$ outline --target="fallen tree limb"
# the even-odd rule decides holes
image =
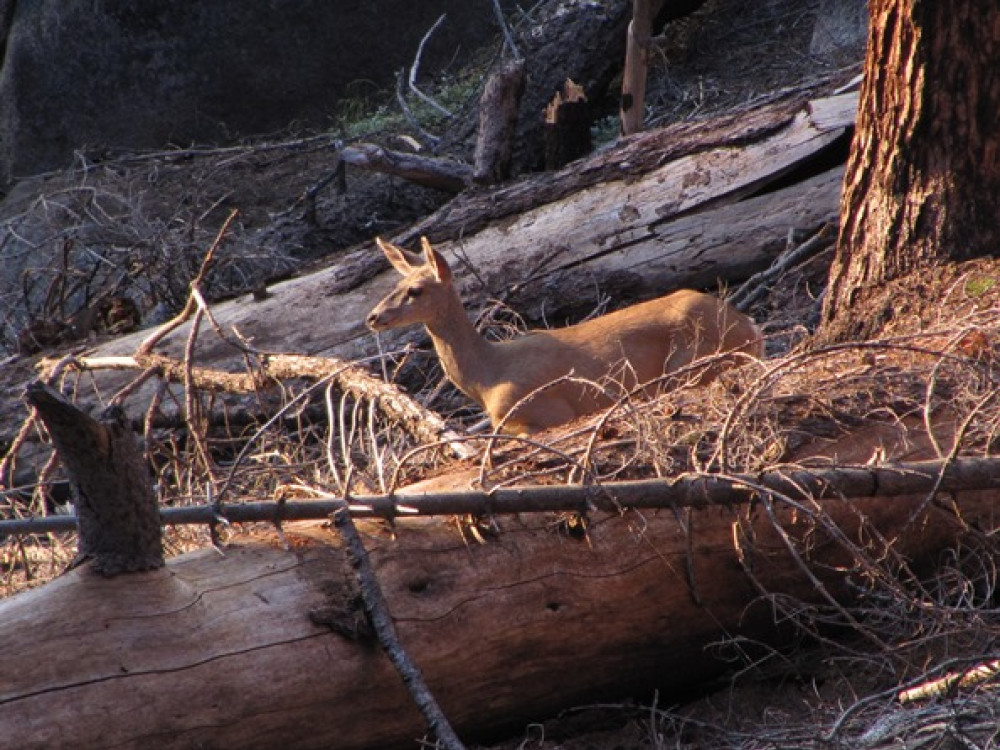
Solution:
[[[421,185],[453,193],[458,193],[470,185],[472,178],[472,169],[469,165],[447,158],[426,157],[390,150],[374,144],[358,144],[341,149],[340,157],[343,162],[352,166],[393,175]]]
[[[466,458],[474,454],[456,431],[448,427],[442,417],[423,406],[398,387],[373,376],[361,366],[335,358],[288,354],[260,354],[260,368],[252,372],[234,373],[206,367],[188,367],[182,362],[162,354],[138,351],[134,355],[92,356],[83,355],[70,359],[68,367],[79,371],[128,370],[141,372],[152,371],[168,382],[178,384],[190,383],[196,389],[212,392],[252,393],[269,387],[278,381],[297,378],[331,382],[336,388],[357,398],[376,402],[383,413],[420,441],[426,443],[443,442],[457,457]],[[43,379],[47,377],[63,360],[48,359],[38,363]]]
[[[952,461],[916,461],[884,466],[842,466],[810,469],[798,468],[771,471],[758,475],[701,475],[669,480],[645,480],[594,485],[509,487],[496,490],[409,494],[405,490],[393,495],[351,497],[349,507],[352,517],[393,520],[403,517],[451,515],[487,516],[536,512],[620,512],[626,509],[674,508],[704,509],[749,503],[763,491],[800,499],[875,497],[886,498],[918,494],[1000,490],[1000,458],[965,458]],[[309,501],[226,504],[220,513],[231,523],[322,520],[346,506],[343,498],[321,495]],[[75,520],[71,515],[0,521],[0,539],[16,534],[72,530]],[[208,524],[219,511],[212,505],[194,505],[161,509],[161,521],[166,524]]]

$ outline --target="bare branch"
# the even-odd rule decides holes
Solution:
[[[777,504],[784,498],[807,498],[843,501],[860,497],[895,497],[923,494],[935,489],[941,493],[996,489],[1000,484],[1000,458],[964,458],[949,462],[933,461],[900,463],[892,466],[854,466],[769,471],[758,475],[692,475],[670,480],[643,480],[592,485],[513,487],[494,490],[350,497],[349,508],[353,517],[393,519],[402,516],[459,515],[491,515],[533,512],[586,512],[593,509],[619,514],[624,508],[703,508],[752,502],[762,492],[774,493]],[[266,502],[225,505],[224,518],[231,523],[266,521],[324,519],[345,505],[342,497],[319,495],[307,502]],[[0,522],[0,536],[70,530],[76,525],[73,516],[54,516]],[[160,509],[163,524],[202,524],[210,522],[215,510],[210,504]]]
[[[450,119],[454,118],[454,114],[449,110],[419,89],[416,84],[416,80],[418,75],[424,48],[428,40],[446,19],[446,14],[442,14],[422,38],[417,50],[413,65],[411,67],[408,80],[410,90],[422,100],[441,114]]]
[[[471,183],[472,169],[467,165],[454,159],[426,157],[390,150],[374,144],[359,144],[342,149],[341,157],[344,162],[353,166],[401,177],[412,182],[448,192],[457,193],[462,191]]]

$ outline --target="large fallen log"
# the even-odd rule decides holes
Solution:
[[[828,605],[849,595],[842,570],[858,580],[900,568],[904,575],[971,528],[994,529],[995,489],[950,494],[823,500],[822,509],[810,500],[709,507],[683,512],[666,509],[593,515],[584,536],[565,535],[551,517],[537,514],[496,519],[496,532],[479,544],[462,537],[454,521],[431,518],[398,520],[395,527],[366,526],[366,547],[403,643],[463,739],[475,739],[505,727],[520,728],[563,707],[602,696],[681,688],[717,675],[728,667],[709,646],[736,634],[778,642],[773,606],[762,590]],[[352,575],[339,539],[323,528],[286,529],[289,549],[262,539],[179,557],[164,569],[106,580],[82,567],[45,586],[0,603],[0,630],[5,636],[5,663],[0,675],[0,746],[23,748],[273,748],[410,748],[425,730],[397,675],[382,652],[365,638]]]

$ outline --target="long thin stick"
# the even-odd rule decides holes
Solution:
[[[417,50],[414,62],[411,67],[408,79],[409,89],[422,100],[441,114],[450,119],[455,118],[452,112],[419,89],[416,84],[424,48],[428,40],[439,27],[446,20],[446,14],[442,14],[422,38]]]
[[[358,578],[362,601],[380,643],[403,680],[415,702],[441,746],[448,750],[464,750],[464,746],[455,733],[450,723],[430,691],[418,666],[410,658],[401,644],[390,613],[361,538],[346,507],[332,514],[335,525],[347,544],[349,555]]]
[[[464,515],[493,515],[533,512],[568,512],[594,509],[618,513],[624,508],[702,508],[747,503],[764,490],[795,498],[809,497],[847,500],[859,497],[884,497],[1000,488],[1000,458],[966,458],[953,461],[917,461],[892,465],[778,470],[743,476],[696,475],[670,480],[655,479],[594,485],[513,487],[487,491],[448,492],[416,495],[384,495],[352,497],[348,506],[352,517],[393,519],[403,516]],[[233,523],[324,519],[345,505],[344,498],[325,495],[312,500],[286,503],[262,502],[225,505],[224,519]],[[74,516],[66,515],[0,521],[0,538],[18,534],[74,530],[77,522]],[[211,521],[215,512],[211,504],[161,508],[161,521],[166,524],[203,524]]]
[[[774,262],[770,267],[754,275],[726,298],[734,307],[744,312],[770,289],[771,284],[783,273],[793,267],[803,263],[828,248],[834,238],[832,224],[823,224],[810,238],[798,246],[786,249]]]

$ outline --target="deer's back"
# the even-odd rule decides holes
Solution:
[[[722,351],[741,350],[756,357],[761,355],[760,334],[752,320],[716,297],[691,290],[683,290],[566,328],[537,331],[502,344],[496,350],[502,365],[497,367],[485,401],[490,414],[504,414],[527,394],[565,376],[611,385],[610,390],[630,389],[683,367],[696,359]],[[548,422],[547,412],[558,413],[561,421],[566,412],[578,417],[609,405],[608,390],[580,386],[576,381],[544,388],[523,411],[526,422],[532,410],[546,417],[539,422]],[[713,378],[717,370],[705,372],[702,380]]]
[[[570,327],[535,332],[512,342],[520,354],[535,354],[545,357],[547,352],[559,352],[563,359],[575,361],[580,374],[598,378],[610,364],[626,360],[636,369],[640,381],[657,377],[696,358],[722,351],[742,349],[756,356],[760,355],[759,332],[749,318],[714,296],[690,290],[683,290],[642,303]]]

